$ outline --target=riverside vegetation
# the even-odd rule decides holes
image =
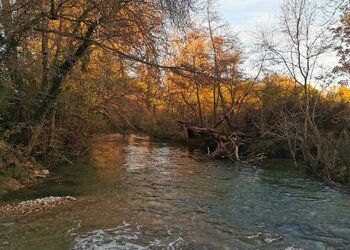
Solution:
[[[350,143],[350,90],[347,85],[350,71],[349,57],[350,27],[349,1],[330,0],[320,1],[302,0],[284,0],[277,29],[260,28],[249,48],[240,42],[239,36],[223,24],[215,10],[213,1],[172,0],[142,1],[32,0],[1,0],[0,14],[0,189],[4,191],[15,189],[33,181],[34,170],[68,160],[70,156],[85,154],[89,148],[87,137],[97,133],[119,132],[117,133],[142,132],[160,138],[177,139],[186,137],[178,123],[226,134],[228,138],[235,137],[235,148],[238,158],[254,160],[265,155],[270,157],[291,158],[296,166],[300,163],[317,176],[329,181],[350,184],[350,160],[348,150]],[[338,55],[339,62],[327,69],[323,66],[330,54]],[[222,150],[220,143],[212,138],[205,138],[207,146]]]

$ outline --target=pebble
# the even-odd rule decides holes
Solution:
[[[59,205],[67,204],[67,203],[78,200],[75,198],[70,196],[62,197],[57,197],[49,196],[51,197],[42,198],[34,200],[22,201],[24,202],[2,205],[4,206],[0,206],[0,215],[15,214],[25,215],[53,208]]]

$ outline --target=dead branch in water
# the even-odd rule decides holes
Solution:
[[[205,145],[208,151],[208,155],[213,158],[217,158],[219,157],[224,158],[228,157],[233,161],[240,161],[239,150],[240,140],[236,133],[228,133],[217,129],[196,127],[192,124],[188,122],[182,121],[178,121],[179,126],[184,127],[187,137],[191,139],[198,136],[202,137]]]

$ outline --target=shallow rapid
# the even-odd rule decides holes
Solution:
[[[0,202],[12,202],[51,196],[74,196],[79,200],[70,206],[20,218],[0,218],[0,249],[251,249],[350,249],[350,192],[345,189],[328,186],[309,177],[302,172],[295,169],[289,161],[277,160],[267,160],[263,167],[258,169],[242,164],[234,164],[230,161],[210,160],[198,150],[182,147],[168,143],[154,142],[145,137],[132,136],[123,138],[117,135],[97,137],[89,156],[76,160],[74,165],[67,165],[60,168],[43,183],[0,198]]]

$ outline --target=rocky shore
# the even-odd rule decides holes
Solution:
[[[0,216],[11,214],[21,215],[25,215],[42,211],[54,208],[59,205],[63,205],[78,200],[75,198],[70,196],[62,197],[55,197],[51,196],[49,197],[33,200],[25,201],[18,203],[7,204],[2,206],[0,206]]]

